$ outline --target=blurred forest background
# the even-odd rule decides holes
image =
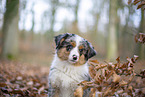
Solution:
[[[77,34],[83,37],[92,43],[98,53],[96,57],[99,60],[105,61],[103,60],[114,61],[119,55],[123,61],[127,56],[131,57],[135,54],[139,56],[140,58],[139,64],[143,66],[145,63],[145,44],[135,43],[134,36],[139,33],[145,33],[145,14],[143,10],[139,9],[137,11],[137,6],[130,4],[128,6],[128,0],[0,0],[0,51],[1,59],[5,59],[16,60],[22,62],[33,64],[46,65],[50,65],[51,61],[52,61],[55,49],[55,46],[53,37],[56,35],[68,32],[68,33],[72,33]]]

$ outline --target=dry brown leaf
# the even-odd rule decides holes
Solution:
[[[142,2],[138,5],[137,9],[141,8],[144,4],[145,6],[145,2]]]
[[[113,82],[119,82],[121,77],[119,76],[121,75],[117,75],[115,72],[113,75]]]
[[[118,89],[117,94],[122,94],[124,91],[123,90],[119,90]]]
[[[15,79],[19,80],[23,80],[22,76],[19,76]]]
[[[123,80],[119,83],[121,87],[122,86],[129,84],[125,81]]]
[[[113,65],[107,65],[108,70],[113,70],[114,69]]]
[[[91,93],[90,91],[89,97],[96,97],[96,89],[95,88],[91,88]]]
[[[138,40],[138,35],[136,34],[134,38],[134,39],[137,44]]]
[[[32,86],[33,85],[33,81],[31,81],[27,82],[27,84],[28,86]]]
[[[75,97],[83,97],[83,89],[81,85],[79,86],[78,87],[75,91],[74,94]]]
[[[134,54],[135,61],[140,57],[136,55],[135,55]]]
[[[140,2],[142,1],[140,0],[134,0],[134,5],[135,5]]]
[[[107,90],[104,91],[103,96],[104,97],[104,96],[108,96],[109,92],[111,89],[111,87],[108,87]]]
[[[128,90],[131,90],[131,92],[133,88],[134,87],[130,86],[129,85]]]
[[[119,57],[116,59],[117,63],[120,63],[120,57]]]
[[[101,65],[96,66],[95,69],[97,70],[107,67],[107,65],[99,64]]]
[[[43,90],[44,92],[44,86],[43,86],[39,88],[38,93],[39,95]]]
[[[6,83],[2,82],[0,82],[0,87],[6,87],[8,85]]]
[[[107,80],[113,75],[114,71],[112,69],[111,72],[110,71],[108,75],[106,75],[106,80]]]
[[[91,78],[93,79],[96,75],[96,71],[95,71],[93,66],[89,66],[89,73]]]
[[[135,74],[132,74],[128,81],[129,84],[131,81],[132,81],[135,76]]]
[[[89,62],[93,62],[94,63],[99,64],[99,61],[97,60],[89,60]]]

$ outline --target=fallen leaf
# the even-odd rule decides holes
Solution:
[[[81,85],[79,86],[78,87],[75,91],[74,94],[75,97],[83,97],[83,89]]]
[[[117,75],[115,72],[113,75],[113,82],[119,82],[121,77],[119,76],[121,75]]]
[[[43,85],[40,89],[39,87],[38,94],[40,94],[43,90],[44,92],[44,87]]]
[[[27,84],[28,86],[32,86],[33,85],[33,81],[31,81],[27,82]]]

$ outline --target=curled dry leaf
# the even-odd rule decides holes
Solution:
[[[113,82],[119,82],[121,77],[115,73],[113,75]]]
[[[135,62],[139,57],[140,56],[135,55],[134,56]]]
[[[89,60],[88,63],[93,66],[95,66],[99,64],[99,61],[97,60]]]
[[[99,64],[99,61],[97,60],[89,60],[89,62],[92,62],[96,64]]]
[[[120,57],[119,57],[116,59],[117,63],[120,63]]]
[[[145,78],[145,69],[142,69],[140,73],[140,76],[143,78]]]
[[[107,65],[108,70],[113,70],[114,68],[114,66],[112,65]]]
[[[96,72],[93,66],[89,66],[89,72],[90,76],[92,79],[96,76]]]
[[[128,90],[131,90],[131,92],[133,88],[134,87],[130,86],[129,85]]]
[[[96,89],[95,88],[91,88],[91,91],[89,96],[92,97],[96,97]]]
[[[124,86],[128,84],[126,81],[123,80],[120,82],[120,86]]]
[[[145,6],[145,2],[142,2],[138,5],[137,9],[141,8],[144,4]]]
[[[32,86],[33,85],[33,81],[31,81],[27,82],[27,84],[28,86]]]
[[[22,76],[19,76],[15,79],[19,80],[22,80]]]
[[[111,87],[108,87],[106,91],[105,89],[105,93],[104,91],[103,96],[108,96],[109,92],[111,89]]]
[[[134,0],[133,4],[134,2],[134,6],[135,5],[141,1],[142,0]]]
[[[139,6],[136,8],[138,9],[144,6],[145,4],[145,0],[134,0],[133,3],[135,5]],[[128,4],[131,4],[132,2],[132,0],[128,0]],[[137,4],[138,4],[139,5],[137,5]]]
[[[38,93],[39,95],[43,90],[44,92],[45,87],[44,89],[44,86],[43,86],[39,88]]]
[[[144,45],[145,41],[145,34],[143,33],[138,33],[140,34],[135,35],[135,41],[138,42],[143,43]],[[145,1],[143,2],[138,5],[138,9],[142,7],[144,4],[145,6]]]
[[[94,68],[98,71],[100,69],[107,67],[107,65],[106,65],[101,64],[97,66]]]
[[[132,81],[135,76],[135,74],[132,74],[128,81],[129,84],[131,81]]]
[[[6,87],[8,85],[6,83],[2,82],[0,82],[0,87]]]
[[[78,87],[75,91],[74,94],[75,97],[83,97],[83,89],[81,85],[79,86]]]

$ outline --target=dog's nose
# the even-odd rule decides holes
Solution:
[[[73,60],[77,60],[77,56],[75,55],[73,55]]]

